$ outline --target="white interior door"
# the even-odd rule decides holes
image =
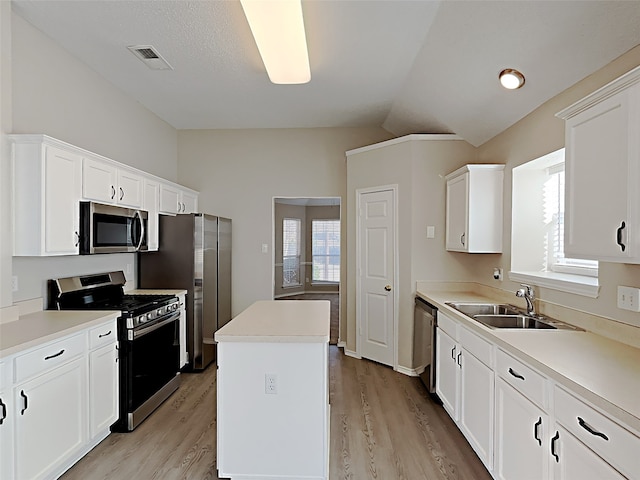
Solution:
[[[388,189],[359,194],[358,222],[359,226],[358,258],[359,264],[359,288],[356,294],[359,312],[360,356],[394,367],[395,349],[394,310],[394,282],[395,222],[394,190]]]

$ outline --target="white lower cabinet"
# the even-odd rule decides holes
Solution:
[[[571,480],[575,479],[586,480],[623,480],[627,478],[622,475],[570,433],[561,426],[558,425],[553,436],[551,452],[554,458],[553,462],[554,480]]]
[[[89,404],[90,408],[90,437],[93,439],[99,436],[108,429],[118,419],[118,374],[117,351],[115,343],[90,352],[89,364],[90,374]]]
[[[86,362],[83,357],[78,358],[14,387],[13,396],[17,414],[15,418],[15,478],[24,479],[35,479],[44,478],[64,465],[67,459],[81,449],[86,440]]]
[[[438,318],[439,326],[436,331],[436,353],[437,357],[436,392],[442,401],[444,407],[463,433],[481,460],[490,471],[493,467],[493,421],[494,399],[494,372],[487,364],[491,364],[492,346],[452,320],[440,314]]]
[[[8,375],[4,362],[0,361],[0,479],[12,479],[13,471],[13,421],[14,415],[11,414],[13,408],[13,404],[10,397],[10,391],[4,387],[9,383],[6,375]]]
[[[537,406],[502,379],[498,377],[496,381],[496,391],[495,468],[494,477],[501,480],[540,480],[548,477],[549,441],[549,423],[548,416]]]

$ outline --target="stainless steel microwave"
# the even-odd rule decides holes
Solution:
[[[114,206],[91,202],[80,202],[80,238],[79,251],[80,255],[110,253],[123,253],[147,250],[147,223],[148,213],[145,211]]]

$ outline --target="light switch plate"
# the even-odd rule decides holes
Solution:
[[[431,239],[435,238],[435,226],[427,226],[427,238]]]
[[[640,288],[624,286],[618,286],[617,291],[617,304],[618,308],[636,312],[640,312]]]

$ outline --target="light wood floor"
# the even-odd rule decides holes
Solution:
[[[371,479],[392,480],[489,479],[490,477],[473,451],[441,407],[433,402],[417,378],[408,377],[376,363],[347,357],[333,345],[330,349],[330,389],[331,417],[330,480],[364,480]],[[180,479],[197,480],[218,479],[215,463],[216,455],[216,367],[212,365],[202,373],[183,374],[181,388],[131,434],[112,434],[63,476],[64,480],[95,480]]]

